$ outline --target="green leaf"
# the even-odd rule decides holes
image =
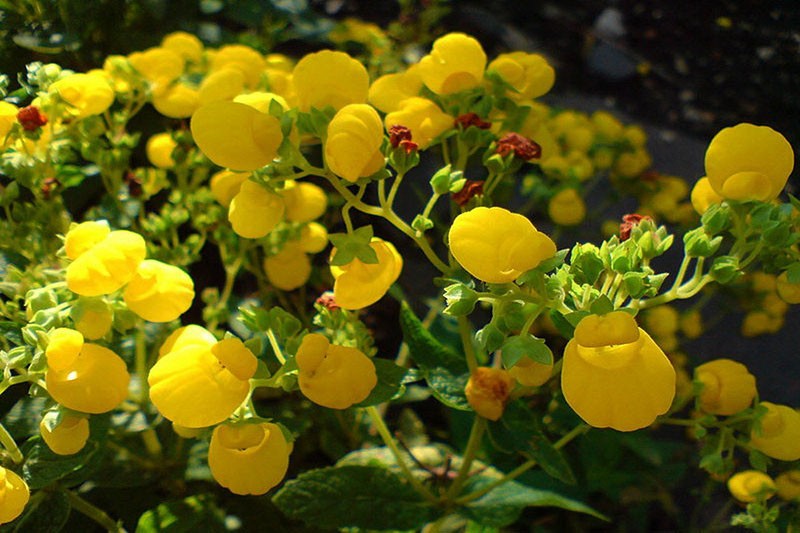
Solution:
[[[391,400],[401,389],[408,369],[397,365],[391,360],[375,358],[371,360],[375,364],[378,381],[376,385],[370,393],[368,397],[357,405],[359,407],[365,407],[382,403]]]
[[[502,346],[505,340],[505,334],[494,324],[490,322],[480,330],[476,332],[475,338],[476,340],[483,350],[489,353],[494,352]]]
[[[181,501],[163,503],[152,509],[145,512],[140,518],[137,524],[136,533],[166,532],[173,533],[188,533],[197,531],[222,532],[229,530],[224,526],[225,514],[213,502],[209,495],[193,495]]]
[[[787,279],[789,283],[796,284],[800,284],[800,262],[795,262],[789,266],[786,270]]]
[[[591,314],[602,315],[606,314],[613,311],[614,307],[612,303],[606,295],[602,294],[591,304],[590,309]]]
[[[506,368],[510,368],[520,360],[525,357],[542,364],[549,365],[553,363],[553,354],[543,339],[540,339],[528,333],[523,335],[513,336],[508,338],[501,348],[503,362]]]
[[[272,307],[267,314],[268,324],[268,329],[271,329],[280,339],[284,341],[300,332],[302,328],[302,323],[297,318],[280,307]]]
[[[436,368],[426,372],[426,380],[435,398],[447,406],[457,410],[470,411],[473,409],[469,406],[465,393],[465,388],[469,378],[469,373],[458,375],[451,374],[449,371],[443,368]]]
[[[71,509],[71,505],[67,494],[61,490],[46,492],[44,497],[33,507],[26,508],[25,512],[21,518],[16,522],[13,531],[22,533],[26,532],[49,533],[56,533],[62,531],[69,517]]]
[[[335,255],[331,258],[330,263],[333,266],[341,266],[351,263],[355,258],[366,264],[378,264],[378,258],[375,251],[370,245],[373,234],[372,226],[364,226],[355,230],[351,233],[341,233],[329,235],[329,239],[336,250]]]
[[[317,528],[333,528],[356,527],[366,529],[415,529],[434,519],[438,512],[429,504],[404,480],[385,468],[374,466],[349,465],[307,471],[285,485],[274,497],[273,501],[280,510],[290,518],[301,520]]]
[[[463,357],[451,348],[440,343],[425,327],[405,301],[403,302],[400,311],[400,323],[404,340],[408,346],[411,357],[420,369],[426,372],[433,369],[442,368],[457,376],[467,370],[467,366]]]
[[[77,472],[91,461],[98,450],[98,443],[90,439],[81,451],[73,455],[63,456],[54,454],[42,441],[37,440],[26,454],[26,459],[22,469],[24,478],[30,489],[39,489],[45,487],[58,480]]]

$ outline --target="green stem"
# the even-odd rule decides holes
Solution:
[[[285,364],[286,360],[283,354],[276,337],[272,329],[267,329],[266,333],[271,346],[276,357],[281,364]]]
[[[487,426],[486,419],[479,415],[475,416],[463,457],[461,466],[455,479],[448,490],[447,495],[450,498],[457,496],[468,478],[477,453],[480,449],[484,432]]]
[[[14,439],[5,427],[0,422],[0,443],[6,450],[14,463],[19,464],[24,461],[24,457]]]
[[[103,527],[110,532],[124,533],[125,529],[116,522],[105,512],[70,490],[65,491],[65,492],[73,508],[91,519]]]
[[[472,340],[472,333],[469,320],[466,316],[459,316],[458,319],[459,332],[464,350],[465,355],[469,370],[472,372],[477,368],[478,364]]]
[[[139,381],[139,403],[143,406],[148,402],[149,396],[148,371],[147,364],[146,339],[144,325],[140,319],[136,329],[135,340],[135,365],[136,371]]]

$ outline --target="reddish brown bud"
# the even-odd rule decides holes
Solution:
[[[460,115],[456,118],[454,124],[456,127],[461,126],[464,130],[471,126],[473,126],[482,129],[488,129],[491,127],[491,123],[487,121],[482,120],[476,113],[472,112]]]
[[[505,135],[498,140],[495,152],[504,157],[513,151],[515,156],[526,161],[532,159],[541,157],[541,147],[533,141],[519,134],[511,132]]]
[[[458,192],[452,194],[452,199],[460,206],[464,206],[474,196],[482,194],[483,190],[484,181],[472,180],[466,180],[466,181],[462,189]]]
[[[48,119],[36,106],[28,106],[19,110],[17,114],[17,119],[25,131],[34,131],[48,123]]]
[[[400,125],[394,125],[389,128],[390,143],[393,148],[397,148],[402,141],[411,141],[412,135],[410,129],[404,126]]]
[[[627,214],[622,216],[622,222],[620,225],[620,240],[623,241],[627,240],[630,236],[631,230],[643,220],[654,220],[650,216],[635,214]]]
[[[340,308],[336,303],[332,291],[326,291],[320,296],[316,299],[316,303],[323,306],[327,309],[332,311]]]
[[[58,180],[53,177],[48,177],[43,180],[42,184],[40,189],[45,199],[49,199],[53,191],[59,184]]]
[[[403,148],[408,156],[419,148],[418,144],[410,140],[404,140],[399,142],[399,146]]]

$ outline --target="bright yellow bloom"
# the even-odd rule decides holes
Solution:
[[[697,181],[692,189],[690,198],[693,207],[698,214],[702,215],[712,204],[716,204],[724,201],[724,198],[713,189],[710,182],[707,177],[702,177]]]
[[[478,367],[472,372],[465,389],[465,393],[469,404],[481,417],[494,421],[499,420],[503,413],[511,391],[514,385],[514,379],[508,371],[502,369],[486,367]]]
[[[0,100],[0,148],[4,145],[7,136],[11,129],[17,122],[17,115],[19,111],[18,107],[8,102]]]
[[[194,298],[194,286],[192,278],[180,268],[154,260],[144,260],[139,265],[135,274],[126,287],[123,296],[125,302],[129,309],[145,320],[152,322],[168,322],[176,319],[189,309]]]
[[[330,344],[327,338],[320,334],[311,333],[304,337],[296,355],[296,360],[299,371],[298,382],[301,392],[310,400],[319,405],[334,409],[345,409],[366,399],[377,383],[376,369],[370,358],[356,348]]]
[[[214,164],[234,170],[247,171],[255,170],[268,164],[275,158],[283,137],[278,119],[270,115],[261,112],[246,104],[224,101],[217,101],[202,106],[193,115],[191,121],[191,131],[197,146]]]
[[[775,483],[771,477],[761,471],[753,470],[746,470],[735,474],[728,479],[727,484],[729,490],[732,496],[737,500],[741,502],[748,503],[771,498],[776,493],[776,488]]]
[[[553,368],[553,364],[542,364],[527,357],[523,357],[512,367],[508,369],[509,374],[522,385],[528,387],[541,386],[549,380],[552,374]]]
[[[698,397],[700,408],[705,412],[717,415],[732,415],[745,409],[751,405],[757,391],[755,377],[750,373],[745,365],[729,359],[717,359],[698,366],[695,370],[695,379],[703,385]]]
[[[508,95],[515,100],[536,98],[545,94],[551,89],[555,81],[555,72],[544,57],[538,54],[532,54],[519,51],[511,53],[501,54],[489,64],[487,70],[496,72],[517,91],[509,91]]]
[[[796,501],[800,500],[800,470],[790,470],[782,473],[775,478],[775,483],[778,496],[785,501]]]
[[[311,274],[312,269],[310,260],[304,251],[297,242],[287,242],[282,250],[275,255],[267,257],[264,261],[264,270],[271,285],[279,289],[287,291],[293,290],[305,285]]]
[[[412,140],[422,149],[427,148],[435,138],[449,129],[453,128],[455,118],[445,113],[432,101],[421,97],[411,97],[400,102],[397,109],[387,114],[384,121],[387,130],[396,125],[406,126],[412,133]]]
[[[86,339],[95,340],[101,338],[106,335],[111,328],[113,320],[113,314],[110,307],[104,300],[97,298],[81,298],[72,307],[71,312],[71,316],[75,325],[75,329],[81,333]]]
[[[98,221],[88,221],[78,224],[73,224],[66,235],[64,245],[66,254],[69,259],[74,260],[87,251],[106,238],[111,231],[108,222],[104,220]]]
[[[663,304],[647,310],[644,314],[644,325],[647,331],[656,337],[664,337],[673,336],[678,330],[680,317],[678,311],[671,305]]]
[[[152,103],[155,109],[161,114],[170,118],[189,118],[200,105],[199,94],[197,90],[182,83],[177,83],[158,91],[153,92]]]
[[[146,144],[146,154],[149,161],[154,167],[165,169],[169,169],[175,166],[175,162],[172,157],[172,153],[177,146],[177,144],[170,133],[163,132],[154,135],[149,138]]]
[[[240,190],[242,185],[248,178],[250,174],[245,172],[235,172],[228,170],[222,170],[212,175],[210,182],[210,189],[215,199],[223,206],[228,208],[232,200]]]
[[[349,104],[366,102],[369,88],[369,76],[365,68],[362,64],[345,53],[331,50],[325,50],[306,55],[297,63],[293,71],[292,79],[299,110],[307,113],[311,108],[323,109],[329,105],[338,110]]]
[[[100,75],[77,73],[72,74],[53,83],[48,90],[51,94],[58,94],[69,106],[68,111],[74,118],[79,119],[102,113],[111,106],[115,98],[115,93],[108,81]]]
[[[583,199],[574,188],[567,188],[561,190],[552,197],[548,204],[548,215],[554,223],[564,226],[572,226],[580,224],[585,218],[586,214],[586,206]]]
[[[128,59],[131,65],[149,82],[155,86],[155,90],[159,90],[167,87],[170,83],[178,78],[183,72],[185,61],[181,55],[170,49],[159,47],[154,47],[140,52],[135,52],[129,55]]]
[[[228,101],[240,94],[245,90],[245,76],[241,70],[232,68],[223,68],[219,70],[211,73],[202,80],[198,91],[200,104],[203,105],[218,101]]]
[[[302,249],[308,253],[318,253],[325,249],[328,243],[328,234],[327,229],[323,225],[316,222],[311,222],[302,228],[299,243]]]
[[[482,81],[487,59],[486,55],[479,42],[475,39],[462,33],[450,33],[436,40],[430,53],[419,61],[419,74],[424,84],[433,92],[440,95],[446,95],[477,87]]]
[[[556,253],[556,246],[550,238],[536,229],[528,218],[499,207],[480,207],[458,215],[454,221],[449,232],[449,241],[450,251],[461,266],[476,278],[489,283],[505,283],[513,281],[523,273],[533,268]]]
[[[750,445],[770,457],[784,461],[794,461],[800,459],[800,412],[785,405],[778,405],[768,402],[760,402],[760,405],[765,407],[769,410],[760,420],[760,431],[754,428],[751,434]]]
[[[711,186],[721,197],[734,200],[753,200],[768,201],[777,197],[783,189],[794,166],[794,154],[791,146],[782,134],[766,126],[758,126],[747,123],[742,123],[732,127],[725,128],[715,135],[708,147],[705,157],[705,170]]]
[[[322,216],[326,211],[328,204],[328,199],[325,192],[321,187],[309,182],[302,182],[286,181],[286,187],[282,192],[285,208],[285,216],[288,221],[301,223],[305,222],[309,222]]]
[[[28,502],[30,495],[28,487],[24,480],[16,473],[0,466],[0,524],[5,524],[14,520],[21,515]]]
[[[218,341],[213,334],[199,325],[191,324],[174,330],[165,340],[159,350],[159,358],[160,358],[173,351],[179,350],[188,346],[197,345],[201,347],[213,345]]]
[[[41,436],[51,451],[58,455],[71,455],[79,452],[85,446],[90,434],[89,422],[87,418],[68,414],[64,414],[59,424],[51,430],[49,429],[45,419],[43,419],[39,426]]]
[[[286,208],[282,197],[275,193],[254,182],[247,180],[242,183],[240,190],[232,200],[229,207],[228,218],[232,225],[233,230],[241,237],[255,239],[267,235],[282,219]]]
[[[788,280],[788,276],[786,272],[782,272],[776,279],[776,288],[778,296],[785,302],[791,304],[800,304],[800,284],[796,283],[792,283]]]
[[[262,74],[266,66],[263,56],[255,50],[247,46],[243,45],[234,44],[224,46],[217,50],[212,59],[210,69],[211,72],[216,72],[223,69],[228,69],[237,70],[243,74],[246,88],[254,89],[259,85]]]
[[[369,103],[384,113],[395,111],[399,108],[401,102],[405,99],[418,96],[423,84],[419,72],[418,63],[410,66],[407,70],[403,72],[383,75],[374,81],[369,88],[368,99]]]
[[[208,462],[213,477],[222,486],[239,495],[261,495],[278,485],[284,477],[288,468],[290,447],[278,426],[271,423],[246,423],[242,424],[224,424],[216,427],[213,432],[208,453]]]
[[[45,353],[47,359],[48,367],[55,370],[63,370],[73,363],[80,353],[84,343],[84,336],[78,331],[67,328],[57,328],[49,332],[48,337],[48,343]]]
[[[562,390],[567,402],[580,417],[593,427],[608,427],[621,431],[631,431],[647,427],[670,407],[676,391],[676,373],[668,358],[646,332],[637,326],[635,319],[630,314],[620,311],[616,311],[603,315],[590,315],[582,319],[576,327],[574,337],[565,348],[561,378]]]
[[[161,47],[173,51],[185,59],[196,62],[200,61],[204,47],[199,38],[192,34],[186,32],[179,31],[168,34],[161,40]]]
[[[249,380],[256,371],[257,361],[255,357],[240,340],[232,338],[214,343],[211,333],[197,333],[201,328],[197,327],[190,330],[184,330],[175,338],[170,337],[172,349],[162,355],[149,372],[150,399],[162,415],[173,423],[190,428],[208,427],[223,422],[239,407],[249,394]]]
[[[46,389],[56,402],[70,409],[86,413],[98,414],[110,411],[119,405],[127,396],[130,377],[125,362],[115,353],[109,349],[95,344],[84,343],[76,357],[63,357],[70,354],[64,354],[47,349],[48,369],[46,376]]]
[[[125,230],[118,230],[111,232],[101,241],[75,259],[66,269],[66,280],[69,289],[74,292],[83,296],[97,296],[109,294],[119,289],[133,277],[140,262],[144,260],[146,253],[146,245],[144,239],[138,234]]]
[[[326,164],[334,173],[348,181],[354,183],[361,177],[372,175],[384,166],[384,158],[380,148],[384,138],[383,126],[376,110],[367,104],[351,104],[343,107],[338,111],[329,124],[327,130],[327,137],[324,148],[325,160]]]
[[[345,309],[352,310],[364,308],[378,301],[398,278],[402,270],[403,260],[395,248],[390,242],[374,237],[369,245],[377,253],[378,263],[372,264],[364,263],[357,258],[345,265],[329,267],[335,280],[333,293],[336,304]],[[336,252],[335,247],[332,253],[332,258]]]

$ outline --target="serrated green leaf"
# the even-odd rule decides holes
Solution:
[[[268,326],[280,339],[284,341],[300,332],[302,328],[302,323],[297,318],[280,307],[272,307],[267,314]]]
[[[355,230],[351,233],[341,233],[329,235],[329,239],[335,248],[335,253],[329,262],[333,266],[343,266],[357,259],[366,264],[378,264],[378,259],[377,254],[370,244],[373,234],[372,226],[364,226]]]
[[[273,502],[288,517],[301,520],[318,528],[333,528],[356,527],[366,529],[415,529],[434,519],[438,512],[401,478],[387,469],[375,466],[348,465],[307,471],[285,485],[273,498]]]
[[[400,323],[404,340],[408,346],[411,357],[423,372],[438,368],[444,368],[452,374],[459,375],[467,370],[465,359],[451,348],[440,343],[424,326],[407,303],[403,301],[400,311]]]
[[[494,352],[502,346],[505,340],[505,334],[494,324],[490,322],[476,333],[475,338],[476,340],[483,350],[489,353]]]
[[[392,361],[385,359],[374,358],[372,361],[376,368],[378,382],[366,399],[355,405],[358,407],[365,407],[382,403],[391,400],[402,388],[408,369],[397,365]]]
[[[603,315],[613,311],[614,307],[612,303],[606,295],[602,294],[591,304],[590,309],[591,314],[599,315]]]
[[[510,368],[516,364],[520,359],[526,357],[536,362],[547,365],[553,364],[553,354],[543,339],[541,339],[529,334],[520,335],[509,337],[501,347],[503,363],[506,368]]]
[[[436,368],[426,372],[426,380],[435,398],[447,406],[456,409],[466,411],[472,410],[467,400],[465,392],[465,388],[469,378],[469,374],[454,375],[444,368]]]
[[[212,497],[205,495],[194,495],[179,501],[163,503],[152,509],[145,512],[140,518],[137,524],[136,533],[154,533],[158,532],[179,533],[188,533],[202,530],[210,533],[227,531],[224,521],[226,515],[213,502]]]
[[[42,441],[37,440],[26,454],[26,458],[22,470],[24,479],[31,489],[39,489],[47,486],[54,482],[77,472],[90,462],[98,451],[98,443],[90,439],[81,451],[73,455],[64,456],[54,454]]]

